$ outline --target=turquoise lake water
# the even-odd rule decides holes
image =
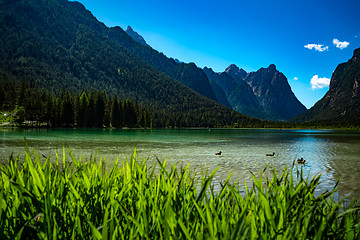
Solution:
[[[232,181],[238,180],[241,184],[247,179],[252,179],[249,170],[257,173],[269,164],[269,170],[274,169],[280,172],[283,168],[291,166],[295,159],[302,157],[307,161],[303,168],[306,175],[322,174],[322,182],[318,191],[331,190],[337,179],[341,179],[340,183],[339,196],[356,197],[360,192],[360,132],[356,131],[324,130],[294,130],[260,129],[209,129],[171,130],[145,130],[83,129],[0,129],[0,161],[4,162],[12,154],[24,154],[25,144],[25,139],[30,148],[35,148],[41,154],[55,156],[55,150],[62,156],[63,146],[69,147],[75,157],[89,158],[97,153],[97,158],[105,157],[110,161],[118,158],[124,160],[131,155],[136,147],[138,156],[147,158],[149,165],[157,163],[156,158],[163,160],[167,159],[167,164],[176,164],[184,166],[190,163],[191,169],[198,171],[206,171],[210,172],[220,166],[214,181],[221,182],[232,172]],[[216,156],[215,152],[223,151],[221,156]],[[271,157],[265,155],[275,152],[275,156]],[[271,176],[271,172],[267,171],[266,176]]]

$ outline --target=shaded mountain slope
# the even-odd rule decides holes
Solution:
[[[277,70],[275,65],[271,64],[268,68],[262,68],[255,72],[250,73],[246,76],[244,80],[251,88],[259,103],[262,107],[266,115],[269,119],[274,120],[287,120],[302,113],[306,110],[305,106],[298,100],[292,91],[286,77],[282,73]]]
[[[211,86],[216,97],[218,102],[222,104],[231,109],[231,106],[228,100],[224,91],[219,85],[214,82],[212,82],[210,81]]]
[[[203,70],[207,75],[210,81],[215,83],[222,88],[232,109],[249,116],[270,120],[287,120],[305,111],[306,109],[298,100],[295,96],[290,87],[285,76],[276,69],[275,65],[271,65],[267,68],[262,68],[255,72],[248,73],[242,69],[239,69],[235,64],[231,64],[223,73],[216,73],[210,68],[204,68]]]
[[[225,72],[220,73],[216,73],[210,68],[205,67],[203,70],[207,75],[211,83],[215,86],[219,86],[223,91],[226,97],[226,100],[221,100],[224,105],[227,101],[231,108],[235,110],[246,115],[261,118],[265,118],[262,109],[248,84],[240,78],[236,80],[227,73]],[[215,92],[220,92],[220,90],[216,90]]]

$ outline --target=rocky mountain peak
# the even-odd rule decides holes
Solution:
[[[234,64],[232,64],[228,66],[225,70],[225,72],[226,72],[230,74],[231,73],[235,73],[239,71],[240,69]]]
[[[225,72],[229,75],[235,79],[233,80],[237,80],[237,81],[241,79],[241,80],[245,78],[247,76],[247,72],[245,70],[241,69],[237,66],[234,64],[232,64],[228,66],[225,70]]]
[[[277,71],[276,66],[274,64],[270,64],[268,68],[266,68],[270,71]]]
[[[136,41],[145,46],[151,47],[146,43],[146,42],[142,36],[140,35],[135,31],[134,31],[132,27],[128,26],[126,31],[125,32]]]
[[[218,74],[216,73],[215,73],[213,69],[210,67],[206,67],[206,65],[203,69],[203,71],[207,73],[208,72],[210,74]]]

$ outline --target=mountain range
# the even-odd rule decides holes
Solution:
[[[193,68],[193,75],[197,74],[197,82],[202,81],[196,85],[182,81],[186,85],[200,93],[234,110],[246,115],[258,118],[270,120],[287,120],[302,113],[306,110],[305,106],[298,100],[292,91],[285,76],[276,69],[275,65],[271,65],[266,69],[263,68],[255,72],[248,73],[244,70],[238,68],[235,64],[231,64],[223,73],[216,73],[210,68],[205,67],[203,70],[210,82],[212,93],[209,87],[194,63],[189,63]],[[172,72],[170,66],[165,63],[170,60],[161,54],[162,59],[155,62],[148,60],[148,63],[152,65],[159,70],[168,74]],[[126,32],[137,41],[143,45],[148,46],[143,38],[129,26]],[[152,54],[152,59],[158,57],[157,52],[153,50],[148,49],[147,53],[141,52],[136,54],[144,59],[148,59]],[[182,79],[179,76],[171,75],[177,79]],[[178,67],[185,64],[181,64],[175,61]],[[193,76],[189,76],[189,79]]]
[[[20,0],[11,2],[1,1],[1,11],[2,15],[1,22],[2,35],[1,42],[3,51],[1,55],[3,62],[6,66],[2,67],[3,72],[13,75],[39,78],[43,77],[30,72],[30,68],[38,68],[47,69],[64,67],[53,72],[64,74],[57,82],[75,82],[77,88],[82,85],[81,81],[91,82],[96,85],[102,82],[103,87],[110,88],[112,92],[124,92],[120,89],[109,85],[120,83],[115,78],[127,76],[136,81],[143,81],[145,77],[134,77],[138,74],[135,70],[123,69],[133,64],[124,62],[131,61],[137,65],[142,66],[153,72],[164,74],[191,89],[212,100],[216,100],[208,80],[202,70],[197,68],[195,64],[176,63],[174,59],[169,58],[143,43],[138,43],[142,37],[128,28],[128,32],[138,41],[133,40],[128,34],[119,27],[109,28],[99,21],[81,4],[77,2],[69,2],[65,0],[35,0],[25,1]],[[47,76],[47,82],[60,77],[58,76]]]
[[[124,31],[119,27],[108,28],[94,17],[81,3],[64,0],[18,0],[14,1],[0,1],[0,79],[19,82],[24,78],[33,85],[41,87],[54,94],[59,94],[65,88],[71,91],[92,90],[104,90],[111,96],[116,95],[122,99],[130,99],[142,106],[146,106],[149,110],[160,111],[189,123],[197,123],[193,126],[222,126],[237,123],[241,125],[248,122],[255,123],[261,121],[253,119],[231,110],[217,102],[209,82],[204,72],[193,64],[178,63],[148,46],[143,45],[134,40]]]
[[[137,33],[129,26],[126,31],[119,27],[107,27],[96,19],[81,3],[64,0],[22,0],[8,1],[0,0],[0,78],[15,81],[26,80],[55,94],[65,88],[71,91],[88,90],[104,90],[110,95],[116,95],[123,99],[128,98],[152,110],[161,111],[186,118],[191,117],[198,122],[203,121],[211,122],[215,126],[239,123],[260,123],[260,120],[245,116],[246,115],[262,119],[285,121],[304,112],[301,119],[305,121],[313,119],[292,92],[285,76],[272,64],[268,67],[249,73],[233,64],[221,73],[216,73],[210,68],[199,69],[195,63],[183,63],[176,59],[169,58],[148,45],[142,36]],[[330,89],[334,91],[342,86],[342,74],[348,70],[340,68]]]
[[[285,76],[277,70],[275,65],[271,64],[268,68],[262,68],[255,72],[248,73],[244,70],[238,68],[235,64],[231,64],[223,73],[215,73],[211,68],[203,68],[209,79],[215,93],[221,103],[233,109],[246,115],[264,119],[281,121],[290,119],[306,111],[305,107],[295,96],[291,89]]]

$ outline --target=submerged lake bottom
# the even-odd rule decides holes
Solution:
[[[147,159],[148,167],[157,164],[157,158],[161,161],[167,160],[167,166],[174,164],[185,167],[189,164],[192,172],[211,172],[219,168],[214,178],[214,184],[224,182],[232,172],[231,182],[237,181],[241,185],[244,181],[251,182],[251,172],[258,176],[260,171],[267,167],[264,177],[272,177],[272,169],[279,173],[286,167],[290,168],[294,162],[298,168],[302,168],[305,176],[322,175],[318,193],[333,189],[336,182],[340,177],[339,189],[335,197],[358,198],[360,193],[360,132],[356,131],[334,130],[310,130],[250,129],[190,129],[174,130],[108,129],[10,129],[2,128],[0,132],[0,161],[5,163],[12,153],[15,157],[19,154],[24,155],[26,143],[31,150],[35,148],[38,153],[55,159],[55,150],[61,157],[64,146],[69,148],[75,158],[81,157],[85,160],[97,155],[96,159],[105,158],[111,162],[119,158],[121,162],[130,157],[136,148],[138,157]],[[306,165],[297,165],[296,160],[301,157],[306,160]],[[221,155],[214,154],[221,151]]]

